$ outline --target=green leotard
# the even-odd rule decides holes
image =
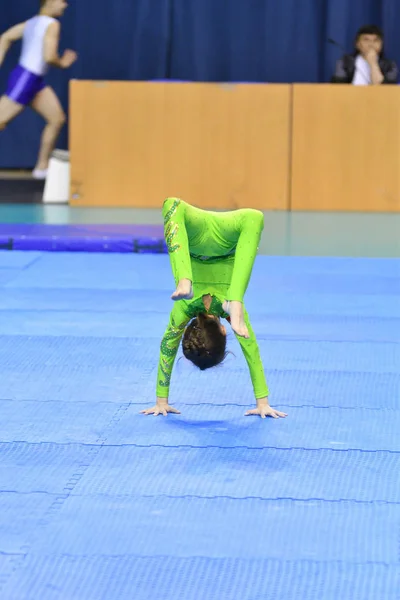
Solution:
[[[157,380],[157,397],[168,398],[172,369],[182,336],[188,322],[198,314],[206,312],[202,297],[210,293],[212,300],[208,313],[220,317],[229,318],[221,306],[225,300],[242,302],[248,285],[263,228],[263,213],[253,209],[242,209],[220,213],[198,209],[179,199],[169,197],[163,205],[164,233],[176,285],[182,279],[192,280],[194,296],[192,300],[182,300],[175,302],[170,315],[170,321],[161,343],[160,357]],[[237,336],[249,368],[256,400],[268,396],[268,389],[257,341],[249,320],[248,314],[245,309],[245,321],[249,331],[249,339]]]

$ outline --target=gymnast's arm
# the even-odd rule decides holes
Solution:
[[[47,64],[60,69],[68,69],[77,59],[77,54],[71,50],[66,50],[61,58],[58,51],[60,36],[60,31],[61,27],[59,21],[55,21],[50,24],[47,30],[44,42],[44,58]]]
[[[23,22],[7,30],[0,38],[0,68],[4,61],[6,55],[9,49],[14,42],[22,38],[24,31],[26,22]]]
[[[269,393],[264,370],[260,354],[258,343],[254,332],[246,309],[244,309],[244,315],[245,321],[249,334],[249,339],[235,334],[240,345],[245,358],[248,365],[253,386],[257,407],[246,412],[246,415],[258,415],[264,418],[268,416],[275,418],[286,417],[286,413],[281,412],[274,409],[269,405]]]
[[[149,409],[143,410],[141,414],[153,414],[156,416],[160,414],[166,416],[168,412],[180,415],[179,411],[169,405],[168,400],[171,376],[174,363],[181,339],[186,326],[189,320],[182,302],[176,302],[171,312],[168,326],[161,341],[156,390],[157,398],[155,406]]]

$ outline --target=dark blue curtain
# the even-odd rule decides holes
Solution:
[[[69,47],[79,52],[79,62],[68,72],[52,70],[47,81],[54,87],[67,111],[68,107],[68,83],[70,78],[116,80],[175,79],[201,81],[308,82],[329,82],[336,61],[343,52],[339,47],[328,43],[328,38],[332,38],[346,51],[352,51],[355,33],[362,24],[376,24],[384,29],[386,54],[400,64],[400,48],[397,37],[400,26],[400,0],[111,0],[70,0],[70,6],[63,20],[62,49]],[[0,134],[0,168],[29,168],[34,164],[42,126],[41,120],[28,111],[11,124],[6,132]],[[19,0],[5,3],[0,15],[0,31],[31,16],[35,0]],[[0,88],[4,90],[9,72],[18,59],[20,49],[18,44],[11,52],[0,72]],[[67,147],[67,131],[66,127],[59,142],[60,147]]]
[[[173,34],[171,76],[180,79],[191,79],[207,81],[261,81],[265,82],[310,81],[318,81],[319,51],[322,36],[320,30],[324,15],[324,2],[320,0],[215,0],[176,0],[173,4]]]
[[[171,21],[173,0],[72,0],[76,5],[76,49],[81,59],[76,66],[76,77],[83,79],[120,80],[142,80],[158,78],[168,77],[169,50],[172,32]]]

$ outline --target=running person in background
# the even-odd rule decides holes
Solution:
[[[263,214],[258,210],[244,209],[221,213],[197,209],[179,199],[168,198],[163,205],[164,231],[176,287],[172,297],[175,302],[170,317],[169,324],[162,341],[157,380],[157,400],[155,406],[140,412],[155,415],[180,412],[168,404],[170,380],[174,362],[181,339],[184,356],[202,371],[220,364],[226,356],[226,330],[219,320],[224,317],[230,324],[240,344],[250,371],[257,408],[247,411],[246,415],[258,415],[264,418],[268,416],[277,418],[288,416],[274,409],[269,405],[267,384],[256,338],[251,326],[243,300],[250,278],[263,227]]]
[[[37,179],[45,179],[51,154],[55,146],[57,138],[66,119],[63,109],[53,89],[45,84],[44,77],[50,66],[67,69],[77,60],[77,54],[69,49],[59,58],[58,49],[60,34],[60,22],[56,19],[63,15],[68,5],[65,0],[41,0],[40,11],[38,15],[23,23],[17,25],[8,30],[0,38],[0,68],[12,43],[22,38],[22,50],[18,66],[11,72],[6,93],[0,100],[0,131],[4,128],[28,106],[44,118],[47,123],[42,137],[40,150],[36,166],[33,172],[33,177]]]

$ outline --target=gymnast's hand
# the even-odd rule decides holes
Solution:
[[[71,50],[65,50],[65,51],[61,59],[60,58],[60,63],[64,69],[68,69],[70,67],[77,61],[78,57],[77,53],[75,51]]]
[[[250,410],[245,413],[245,416],[256,415],[261,416],[261,418],[271,417],[276,419],[281,418],[286,418],[287,414],[274,409],[269,405],[268,398],[265,398],[257,400],[257,408]]]
[[[153,408],[143,410],[140,414],[150,415],[151,413],[155,416],[162,414],[163,416],[167,416],[167,413],[180,414],[182,413],[168,404],[168,398],[157,398],[156,404]]]

